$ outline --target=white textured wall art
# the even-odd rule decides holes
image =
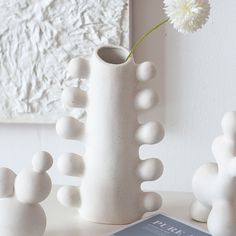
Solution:
[[[105,0],[14,0],[10,1],[0,0],[0,20],[1,24],[0,35],[0,122],[52,123],[66,111],[61,105],[60,96],[62,90],[67,86],[79,83],[79,79],[73,79],[68,77],[66,73],[66,66],[69,60],[74,57],[79,55],[83,57],[89,56],[96,47],[101,44],[109,44],[122,45],[129,48],[129,0],[117,0],[115,1]]]

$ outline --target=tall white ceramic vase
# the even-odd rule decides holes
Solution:
[[[65,175],[82,176],[82,183],[80,188],[72,187],[62,187],[58,193],[58,199],[62,204],[77,207],[82,217],[95,222],[110,224],[124,224],[132,222],[142,217],[145,212],[159,209],[162,201],[159,193],[141,192],[141,182],[155,180],[161,176],[163,169],[161,161],[154,158],[143,160],[139,160],[139,147],[143,144],[153,144],[161,141],[164,135],[164,130],[160,122],[150,122],[141,125],[138,121],[138,111],[149,109],[157,103],[157,98],[153,90],[143,89],[139,91],[138,84],[154,77],[156,73],[155,67],[150,61],[138,65],[131,59],[125,62],[128,51],[122,47],[104,46],[97,49],[89,60],[78,58],[72,59],[69,65],[69,73],[71,77],[88,78],[88,91],[83,91],[78,88],[69,88],[63,92],[63,102],[69,107],[84,107],[86,111],[86,118],[84,124],[72,117],[64,117],[58,120],[56,127],[58,134],[67,139],[78,139],[83,141],[85,145],[85,153],[83,157],[71,153],[62,155],[58,163],[59,170]]]

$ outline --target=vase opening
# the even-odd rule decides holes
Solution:
[[[112,47],[112,46],[110,47],[103,47],[99,49],[98,48],[97,54],[101,60],[102,60],[107,63],[112,64],[122,64],[126,62],[126,59],[128,55],[128,51],[122,48],[116,47]]]

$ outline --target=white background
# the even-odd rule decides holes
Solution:
[[[166,129],[166,136],[161,144],[141,147],[141,157],[158,157],[164,162],[165,172],[161,179],[154,183],[147,183],[146,185],[155,189],[178,191],[191,191],[191,179],[194,172],[200,165],[209,161],[214,161],[211,151],[211,144],[214,138],[221,133],[220,122],[224,112],[236,109],[236,4],[235,0],[212,0],[212,9],[210,19],[203,29],[192,35],[182,35],[174,30],[170,25],[155,33],[143,44],[136,54],[136,61],[141,62],[147,60],[154,61],[158,68],[158,77],[151,84],[159,93],[161,101],[158,107],[144,116],[145,120],[157,119],[163,122]],[[48,125],[10,125],[0,124],[0,165],[7,166],[17,171],[30,164],[32,155],[39,150],[47,150],[53,154],[55,161],[62,152],[83,152],[83,144],[73,141],[64,141],[56,135],[54,126]],[[148,28],[164,18],[161,0],[133,0],[133,38],[135,39]],[[55,165],[50,172],[53,178],[54,183],[77,183],[77,179],[60,176]]]

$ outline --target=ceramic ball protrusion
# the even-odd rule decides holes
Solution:
[[[162,197],[157,193],[151,192],[149,193],[145,193],[143,201],[144,206],[145,210],[150,212],[155,211],[160,209],[162,205]]]
[[[151,62],[145,62],[138,65],[136,72],[136,76],[139,81],[146,81],[151,79],[155,77],[156,73],[156,69],[155,65]]]
[[[70,87],[65,89],[62,94],[62,100],[65,105],[69,107],[77,107],[84,108],[86,106],[87,100],[87,96],[86,92],[77,87]]]
[[[226,157],[234,157],[235,155],[236,146],[236,142],[228,137],[224,136],[226,135],[222,135],[215,138],[212,144],[212,152],[215,157],[216,160],[219,161],[225,158]]]
[[[56,124],[56,130],[58,135],[66,139],[78,139],[82,136],[83,132],[83,124],[79,121],[76,119],[72,117],[63,117],[59,119]]]
[[[51,155],[48,152],[42,151],[35,154],[32,160],[32,163],[34,171],[41,173],[45,172],[51,168],[53,164],[53,159]]]
[[[14,193],[14,183],[16,176],[16,174],[11,170],[7,168],[2,167],[1,169],[0,167],[0,198],[4,198],[12,196]]]
[[[137,129],[136,137],[137,141],[144,144],[154,144],[160,142],[163,138],[165,133],[164,130],[163,126],[158,122],[149,122],[139,127],[138,131]]]
[[[57,198],[59,202],[63,205],[67,207],[79,207],[81,202],[80,199],[80,193],[78,188],[77,187],[69,186],[65,186],[61,188],[60,189],[57,194]]]
[[[236,157],[234,158],[230,161],[231,163],[230,162],[229,167],[228,170],[229,168],[229,173],[232,177],[236,177]]]
[[[87,78],[89,74],[89,61],[85,60],[87,59],[79,58],[74,58],[69,62],[68,69],[69,76],[76,78]]]
[[[140,179],[144,181],[152,181],[157,179],[162,175],[164,167],[163,166],[162,162],[158,159],[154,158],[152,158],[142,161],[139,167],[138,172]]]
[[[58,163],[58,169],[62,174],[70,176],[80,176],[83,174],[84,170],[84,163],[82,157],[79,156],[79,155],[72,153],[66,153],[68,154],[64,154],[59,158]]]
[[[39,203],[46,199],[50,192],[51,192],[52,184],[51,180],[49,176],[46,172],[52,166],[53,162],[53,160],[50,154],[46,152],[40,152],[36,154],[35,154],[32,161],[33,169],[34,170],[24,170],[20,172],[17,176],[15,180],[15,193],[16,197],[19,201],[23,203],[34,204]]]
[[[236,139],[236,112],[234,111],[232,112],[228,112],[223,116],[222,123],[221,123],[224,135],[228,138],[234,140]]]
[[[208,217],[211,210],[210,206],[209,208],[197,201],[194,201],[192,205],[190,211],[191,217],[195,220],[199,222],[205,223],[206,222],[207,222]]]
[[[153,90],[149,89],[145,89],[141,91],[136,95],[135,101],[135,105],[136,109],[141,110],[147,110],[153,107],[157,104],[158,100],[157,94]]]
[[[206,163],[208,164],[201,166],[195,173],[192,182],[192,188],[196,198],[199,198],[203,204],[210,205],[213,197],[215,197],[211,194],[216,191],[214,191],[214,183],[217,176],[218,168],[219,167],[215,164],[217,163]]]
[[[34,204],[39,203],[46,199],[46,198],[49,194],[51,190],[52,185],[51,180],[47,173],[38,173],[32,170],[27,171],[27,170],[20,172],[17,177],[15,183],[15,193],[18,200],[24,203]]]

